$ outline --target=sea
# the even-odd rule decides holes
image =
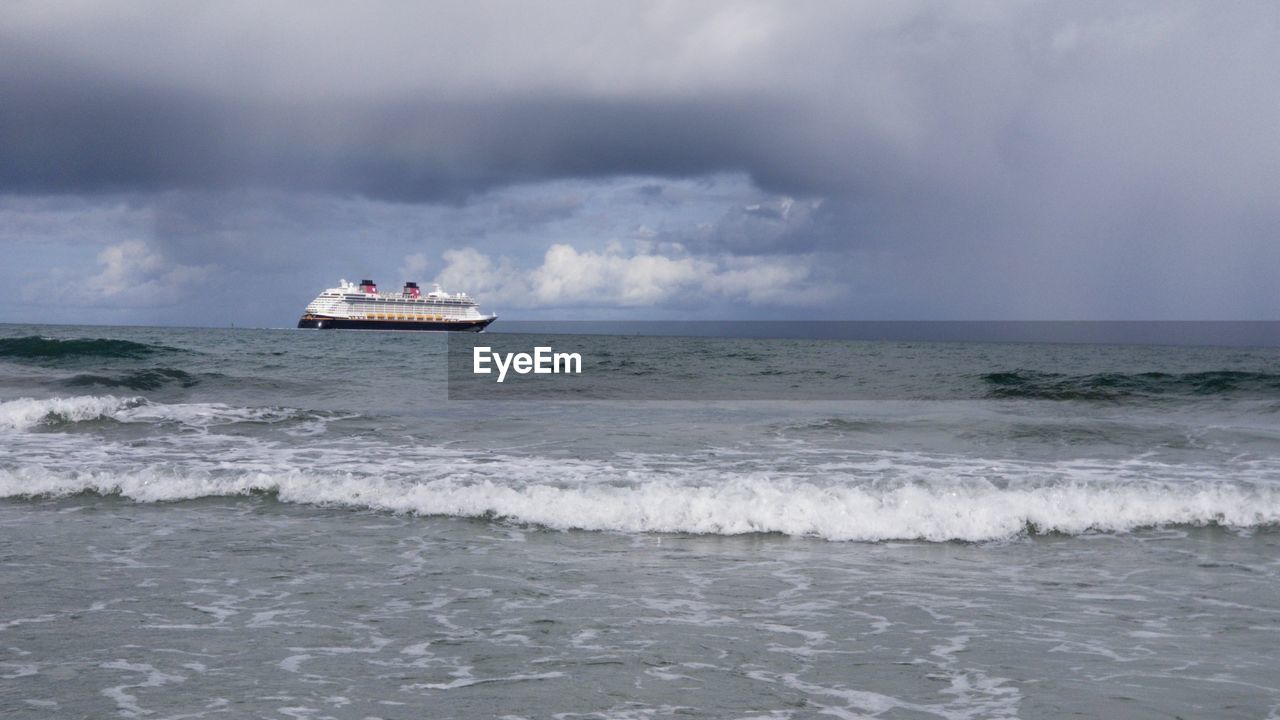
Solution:
[[[1280,352],[1274,325],[1197,337],[1176,327],[1062,326],[1040,338],[964,325],[862,326],[859,332],[772,326],[541,328],[500,322],[484,335],[303,330],[0,325],[0,718],[394,718],[715,719],[1280,718]],[[580,353],[581,373],[478,375],[466,369],[477,347]]]

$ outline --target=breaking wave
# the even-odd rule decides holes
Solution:
[[[37,336],[26,336],[15,338],[0,338],[0,358],[7,358],[19,361],[49,361],[94,358],[139,359],[159,353],[186,352],[175,348],[163,345],[142,343],[124,340],[97,338],[56,339]]]
[[[112,417],[123,411],[139,406],[145,402],[142,398],[122,398],[109,396],[85,396],[36,400],[29,398],[0,402],[0,429],[28,430],[36,427],[89,421]]]
[[[148,468],[126,473],[92,472],[55,473],[35,468],[0,470],[0,497],[49,497],[91,493],[146,502],[171,502],[198,498],[270,494],[280,501],[414,514],[511,521],[560,530],[718,534],[776,533],[838,541],[922,540],[979,542],[1046,533],[1126,532],[1145,527],[1175,525],[1250,528],[1280,525],[1280,488],[1262,485],[1151,482],[1104,485],[1083,482],[1012,489],[979,480],[948,485],[902,484],[893,487],[823,485],[786,479],[746,476],[713,484],[694,485],[655,476],[632,484],[592,483],[587,484],[515,483],[465,477],[466,473],[420,482],[354,475],[305,472],[178,473]]]
[[[173,423],[192,428],[203,428],[240,423],[260,423],[269,424],[298,420],[325,420],[346,417],[333,413],[278,407],[237,407],[219,403],[188,403],[174,404],[154,403],[140,397],[119,397],[108,395],[41,399],[24,398],[0,402],[0,430],[52,429],[94,420],[109,420],[124,423]]]
[[[1136,373],[1104,373],[1081,375],[1019,370],[983,374],[981,378],[988,388],[988,396],[998,398],[1016,398],[1062,400],[1119,400],[1135,397],[1240,395],[1264,398],[1280,398],[1280,373],[1225,370],[1179,373],[1152,372]]]
[[[86,396],[0,401],[0,440],[6,448],[25,448],[0,463],[0,498],[37,498],[93,494],[146,502],[172,502],[199,498],[266,495],[282,502],[433,516],[500,520],[559,530],[717,534],[773,533],[838,541],[990,541],[1044,533],[1126,532],[1145,527],[1218,525],[1245,529],[1280,525],[1280,468],[1271,454],[1236,454],[1228,467],[1215,462],[1171,462],[1141,453],[1107,461],[1078,458],[1044,460],[870,449],[828,451],[805,442],[787,442],[745,453],[617,453],[596,460],[463,449],[416,436],[332,432],[327,442],[298,443],[293,436],[326,434],[333,420],[366,417],[284,407],[240,407],[217,403],[157,403],[137,396]],[[818,433],[879,432],[875,423],[831,418],[808,424]],[[137,442],[139,426],[117,434],[114,423],[153,425],[146,442]],[[267,432],[240,432],[247,424],[271,425]]]

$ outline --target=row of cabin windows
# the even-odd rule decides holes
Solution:
[[[464,310],[472,306],[447,305],[435,303],[416,305],[411,307],[399,304],[378,304],[367,302],[346,302],[347,306],[355,308],[360,307],[376,308],[382,310],[393,310],[398,307],[403,307],[415,311],[427,310],[435,308],[454,310]]]
[[[361,295],[350,295],[340,296],[334,295],[330,297],[342,297],[350,302],[391,302],[398,303],[403,302],[426,303],[465,304],[470,304],[468,300],[454,299],[436,299],[404,297],[400,298],[371,298]]]

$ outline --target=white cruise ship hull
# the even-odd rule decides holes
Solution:
[[[479,319],[429,320],[356,319],[306,314],[299,319],[297,328],[418,331],[480,332],[496,319],[496,315]]]

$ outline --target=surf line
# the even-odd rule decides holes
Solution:
[[[493,352],[490,346],[475,346],[473,350],[473,374],[492,374],[493,370],[490,364],[496,367],[498,373],[497,382],[502,384],[509,370],[521,375],[532,373],[537,374],[582,374],[582,358],[580,353],[568,353],[554,352],[551,346],[536,346],[531,353],[509,353]]]

